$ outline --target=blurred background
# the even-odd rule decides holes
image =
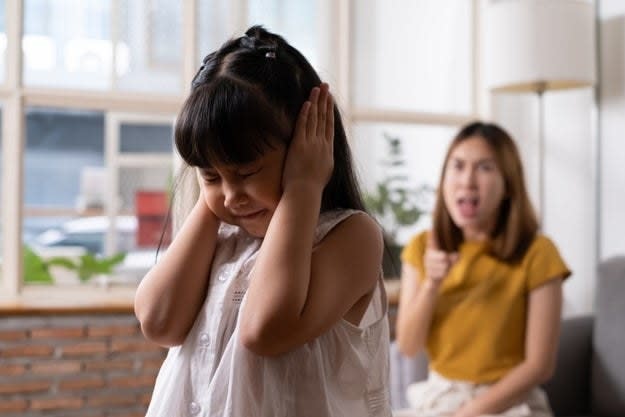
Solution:
[[[308,58],[333,90],[345,121],[361,181],[372,210],[386,228],[389,241],[399,247],[428,224],[445,149],[460,126],[474,119],[494,120],[512,133],[521,150],[532,199],[541,214],[543,232],[552,237],[574,273],[565,286],[565,317],[594,312],[596,270],[599,260],[625,252],[625,141],[621,138],[625,125],[625,2],[620,0],[575,1],[589,6],[593,18],[584,47],[590,48],[585,56],[591,71],[586,82],[567,90],[497,91],[489,79],[489,67],[519,55],[515,49],[489,58],[489,9],[508,0],[219,0],[0,0],[0,115],[1,221],[0,320],[0,340],[16,340],[18,350],[32,343],[33,329],[83,329],[52,334],[53,347],[46,360],[67,358],[59,347],[92,342],[73,339],[96,337],[96,357],[128,361],[131,375],[149,375],[131,396],[137,408],[126,405],[94,415],[141,415],[155,367],[141,368],[162,353],[137,345],[131,305],[134,288],[155,260],[157,247],[165,251],[170,237],[164,226],[178,163],[172,144],[172,124],[203,56],[255,23],[281,34]],[[8,361],[0,353],[0,402],[19,404],[5,412],[36,413],[22,391],[11,391],[10,372],[29,372],[31,359]],[[48,388],[32,388],[44,400],[59,396],[59,377],[44,373]],[[111,375],[93,371],[93,388],[113,385]],[[63,415],[92,415],[80,410],[88,401],[84,397]],[[562,49],[583,47],[560,38]],[[81,358],[77,370],[90,369]],[[381,198],[389,190],[395,201]]]

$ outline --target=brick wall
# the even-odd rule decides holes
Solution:
[[[156,375],[166,351],[146,341],[141,334],[137,321],[132,314],[98,314],[100,315],[26,316],[0,317],[0,417],[143,417],[148,404]]]

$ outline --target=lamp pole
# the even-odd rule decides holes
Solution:
[[[545,92],[547,87],[547,83],[543,81],[536,84],[536,92],[538,100],[538,155],[539,159],[538,174],[538,206],[541,231],[542,229],[544,232],[545,210],[546,205],[545,200],[545,153],[546,149],[545,140],[544,103],[543,101]]]

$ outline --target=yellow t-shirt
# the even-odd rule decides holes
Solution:
[[[527,304],[529,292],[552,279],[569,276],[570,272],[553,243],[547,237],[539,235],[532,242],[521,262],[514,264],[506,263],[488,254],[487,242],[464,242],[459,249],[459,258],[441,285],[427,340],[427,351],[432,369],[450,379],[482,383],[492,382],[501,378],[524,359]],[[423,258],[426,249],[428,232],[423,232],[412,239],[404,249],[401,256],[402,261],[415,267],[422,280],[425,276]]]

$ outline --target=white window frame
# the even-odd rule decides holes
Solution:
[[[25,87],[22,81],[22,64],[21,35],[23,31],[23,0],[6,0],[6,30],[7,36],[6,77],[0,88],[0,99],[2,110],[2,190],[3,198],[1,223],[2,229],[2,277],[0,289],[0,306],[17,307],[24,304],[54,306],[81,305],[92,306],[100,304],[114,307],[131,305],[134,289],[119,289],[104,291],[93,291],[93,287],[24,286],[22,274],[22,223],[24,215],[23,197],[25,128],[25,110],[32,106],[68,109],[81,109],[101,111],[105,114],[105,152],[109,174],[115,176],[116,168],[130,164],[134,165],[173,164],[173,156],[148,155],[144,158],[118,155],[111,151],[119,134],[119,124],[123,121],[137,121],[162,124],[172,122],[184,99],[196,68],[195,36],[196,26],[195,16],[196,0],[183,1],[183,42],[184,48],[182,81],[186,91],[171,95],[119,92],[113,90],[98,92],[64,89]],[[107,245],[114,243],[111,237],[107,237]],[[114,11],[116,0],[111,0],[111,6]],[[117,188],[118,184],[112,182],[112,188]],[[108,211],[112,217],[116,214]]]
[[[134,289],[123,291],[93,291],[84,286],[73,288],[50,286],[22,286],[22,253],[23,187],[25,110],[32,106],[103,111],[106,119],[105,128],[106,154],[114,166],[130,163],[147,163],[131,160],[126,161],[112,150],[121,120],[152,120],[156,122],[170,121],[182,104],[197,68],[197,8],[199,0],[187,0],[183,2],[182,19],[183,55],[182,78],[184,89],[179,95],[165,95],[109,91],[91,92],[76,90],[24,87],[21,79],[22,69],[21,39],[23,20],[23,0],[6,0],[7,56],[6,80],[0,87],[0,103],[2,110],[2,194],[2,277],[0,291],[0,306],[12,305],[17,306],[26,301],[43,300],[48,305],[55,302],[60,306],[81,304],[93,306],[99,303],[122,306],[131,305]],[[355,0],[316,0],[324,11],[330,10],[330,18],[318,35],[321,43],[329,38],[334,46],[332,52],[337,58],[329,59],[336,84],[333,88],[345,118],[345,124],[348,132],[356,122],[383,122],[457,127],[482,115],[489,114],[488,95],[483,93],[480,66],[479,32],[480,12],[484,0],[473,0],[472,31],[473,54],[472,107],[470,114],[435,113],[400,111],[390,109],[356,107],[350,102],[351,54],[351,13]],[[228,25],[232,33],[240,33],[247,25],[247,0],[237,0],[238,12],[234,13]],[[160,164],[165,162],[161,155],[151,161]],[[111,183],[116,188],[117,181],[113,177]],[[113,9],[118,0],[111,0]],[[117,36],[113,27],[112,37]],[[110,209],[108,215],[115,216]],[[111,237],[106,244],[111,245]]]

